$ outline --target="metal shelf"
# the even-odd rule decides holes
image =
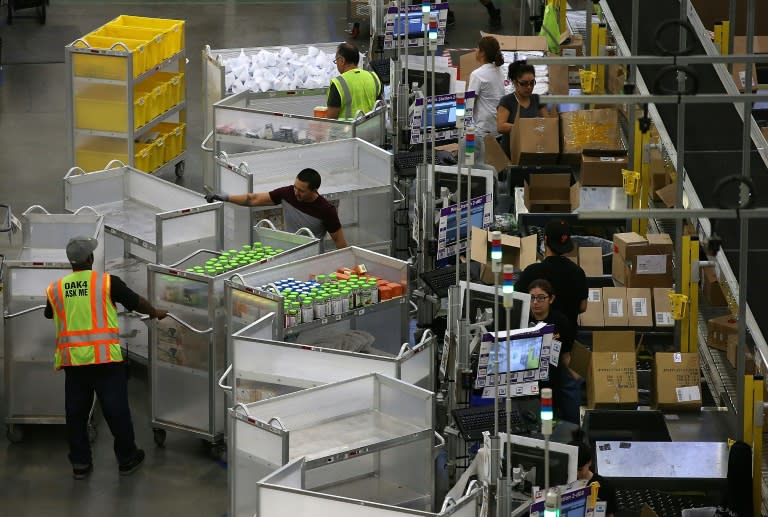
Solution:
[[[275,149],[303,145],[294,143],[268,139],[245,137],[247,136],[229,135],[216,133],[216,140],[223,143],[237,144],[252,147],[258,147],[268,149]]]
[[[284,328],[284,337],[292,336],[327,325],[343,321],[354,320],[359,317],[387,310],[395,306],[406,303],[406,297],[402,296],[396,298],[361,308],[357,308],[344,314],[331,316],[326,318],[314,320],[308,323],[304,323],[292,327]]]
[[[148,122],[131,133],[124,132],[116,132],[95,130],[84,128],[74,128],[74,131],[78,134],[82,134],[92,136],[101,136],[126,139],[132,134],[133,138],[135,139],[139,138],[152,129],[153,126],[169,117],[178,113],[182,110],[186,108],[186,101],[182,101],[182,102]]]

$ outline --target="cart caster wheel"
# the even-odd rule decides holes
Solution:
[[[163,448],[166,440],[166,431],[163,429],[154,429],[153,432],[154,441],[157,446]]]
[[[97,426],[94,424],[88,424],[87,430],[89,442],[93,444],[96,440],[98,433]]]
[[[19,443],[23,441],[24,436],[24,432],[21,426],[17,425],[8,425],[6,435],[9,442],[14,443]]]
[[[183,161],[179,161],[175,166],[175,174],[177,178],[180,178],[184,176],[185,166],[185,162]]]

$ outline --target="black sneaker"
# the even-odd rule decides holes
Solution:
[[[132,459],[125,463],[119,465],[119,472],[121,476],[125,476],[130,475],[136,471],[142,464],[145,458],[145,452],[141,449],[137,449]]]
[[[93,463],[86,464],[73,464],[72,466],[73,474],[73,478],[77,480],[81,480],[87,478],[93,470]]]

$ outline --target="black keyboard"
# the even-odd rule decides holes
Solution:
[[[379,77],[382,84],[386,85],[390,84],[390,66],[391,60],[388,58],[385,59],[373,60],[369,62],[371,70]]]
[[[486,431],[493,433],[494,429],[494,406],[492,405],[457,409],[452,411],[453,418],[464,440],[469,441],[473,441],[482,440],[482,433]],[[528,434],[531,430],[529,425],[524,421],[518,409],[513,407],[510,415],[511,419],[511,434]],[[500,400],[499,415],[499,432],[506,432],[506,411],[502,406],[505,402]]]
[[[456,285],[456,265],[451,265],[423,273],[419,276],[438,297],[443,298],[448,296],[449,287]],[[459,272],[460,280],[466,280],[466,267],[462,267]]]
[[[424,162],[423,154],[423,150],[418,150],[416,151],[407,151],[398,153],[394,155],[394,165],[396,174],[400,176],[414,177],[416,174],[416,167]],[[431,152],[427,152],[427,161],[431,163]]]

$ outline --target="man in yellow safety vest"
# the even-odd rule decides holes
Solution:
[[[129,310],[149,315],[151,319],[163,319],[168,311],[155,308],[145,299],[133,291],[117,276],[93,271],[94,255],[98,240],[87,237],[74,237],[68,243],[65,251],[74,271],[47,287],[47,304],[44,317],[54,320],[56,329],[56,350],[54,356],[54,368],[65,370],[65,407],[69,454],[74,479],[85,479],[93,469],[87,425],[94,394],[98,397],[104,417],[114,437],[114,449],[118,462],[120,475],[129,475],[139,468],[146,454],[136,446],[127,392],[127,375],[120,345],[116,302]]]
[[[366,113],[370,112],[382,94],[382,87],[381,82],[376,74],[358,68],[360,57],[359,51],[355,46],[348,43],[341,43],[337,48],[336,55],[334,61],[341,76],[332,79],[327,98],[327,118],[353,120],[359,112]]]

